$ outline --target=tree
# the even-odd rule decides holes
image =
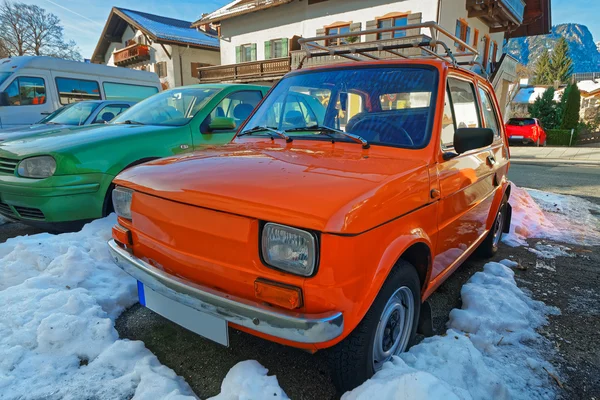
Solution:
[[[8,56],[37,55],[44,55],[76,60],[81,60],[81,55],[73,41],[65,41],[63,34],[63,28],[60,24],[60,19],[55,15],[36,5],[30,5],[22,3],[14,3],[6,0],[0,6],[0,53],[3,49]]]
[[[573,73],[573,61],[569,54],[569,45],[567,41],[564,37],[561,37],[555,47],[551,60],[551,68],[553,79],[560,81],[562,83],[568,83]]]
[[[539,58],[535,68],[533,84],[542,85],[553,85],[554,81],[552,70],[551,58],[549,53],[547,49],[544,50]]]
[[[560,125],[560,121],[558,111],[558,106],[554,99],[555,89],[551,87],[544,92],[542,96],[538,97],[533,104],[529,106],[529,112],[531,117],[539,119],[544,129],[555,129]]]
[[[562,115],[560,129],[574,129],[578,128],[579,123],[580,111],[580,105],[581,99],[580,92],[578,88],[576,83],[568,86],[563,97],[566,97],[564,108],[562,111]]]

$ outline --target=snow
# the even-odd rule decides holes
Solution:
[[[590,246],[600,244],[600,221],[596,215],[600,214],[600,206],[578,197],[520,188],[513,185],[509,202],[512,206],[512,220],[510,233],[503,236],[503,242],[510,246],[528,246],[527,239],[546,239],[575,245]],[[539,243],[536,247],[536,254],[549,258],[559,255],[564,255],[566,248],[562,248],[548,244]]]
[[[539,301],[533,300],[516,285],[513,271],[509,268],[518,265],[513,261],[505,260],[500,263],[491,262],[486,264],[481,272],[476,273],[461,289],[462,308],[451,311],[447,333],[429,338],[384,365],[377,374],[357,388],[343,395],[342,400],[384,400],[409,399],[413,400],[436,399],[551,399],[555,397],[554,385],[547,371],[557,374],[549,363],[544,360],[543,348],[548,343],[535,330],[546,323],[546,315],[559,312]],[[223,382],[221,394],[213,399],[222,400],[286,397],[278,388],[276,379],[265,375],[267,371],[255,361],[245,361],[234,366]]]
[[[533,104],[537,98],[542,96],[550,86],[528,86],[520,88],[514,98],[513,102],[517,104]],[[562,94],[563,90],[556,90],[554,96],[554,101],[560,101]]]
[[[161,365],[157,358],[138,341],[120,340],[114,326],[114,321],[123,310],[137,302],[135,281],[113,263],[106,244],[115,220],[113,216],[87,224],[81,232],[59,235],[41,234],[11,239],[0,245],[0,361],[0,399],[79,399],[83,398],[116,399],[174,399],[195,398],[187,383],[168,368]]]

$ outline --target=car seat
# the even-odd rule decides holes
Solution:
[[[249,117],[252,112],[254,108],[253,106],[247,103],[243,103],[236,105],[233,111],[233,115],[236,123],[236,126],[240,126],[242,122],[243,122]]]

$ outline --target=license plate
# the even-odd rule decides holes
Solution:
[[[524,139],[524,136],[511,136],[510,139],[513,139],[520,140]]]
[[[154,291],[142,283],[138,281],[138,295],[140,304],[150,309],[160,315],[185,328],[199,335],[225,346],[229,344],[227,321],[211,315],[204,313],[166,297]]]

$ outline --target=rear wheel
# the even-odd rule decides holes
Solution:
[[[405,351],[414,343],[421,305],[420,292],[420,280],[414,267],[406,261],[400,260],[397,265],[393,268],[368,312],[352,333],[341,342],[329,350],[329,357],[333,380],[339,392],[343,393],[356,387],[368,379],[393,357]]]
[[[503,199],[491,229],[485,239],[480,245],[477,250],[478,255],[485,258],[489,258],[495,255],[498,249],[503,233],[507,210],[507,199],[506,195]]]
[[[537,147],[540,147],[540,139],[539,136],[535,143],[536,148]]]

